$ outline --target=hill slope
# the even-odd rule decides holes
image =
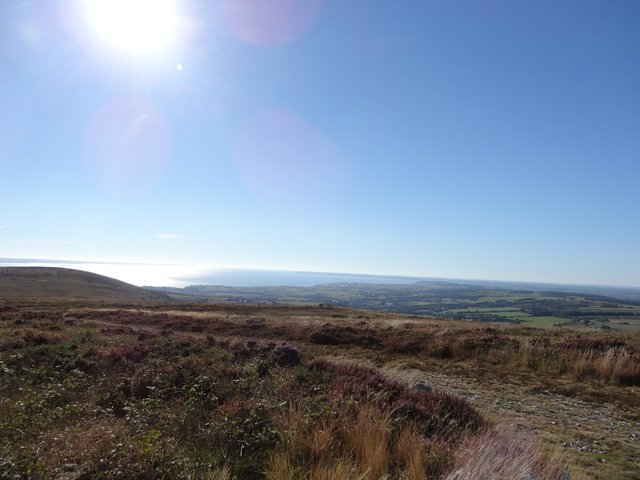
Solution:
[[[167,299],[166,295],[149,291],[112,278],[84,271],[63,268],[43,267],[0,267],[0,299],[11,299],[49,301],[118,302],[146,302],[163,301]]]

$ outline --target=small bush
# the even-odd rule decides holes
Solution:
[[[37,346],[53,344],[59,343],[61,341],[59,337],[54,336],[46,334],[38,333],[30,331],[23,336],[24,346]]]
[[[319,329],[311,333],[308,340],[312,343],[327,345],[344,345],[349,344],[370,347],[379,346],[383,343],[374,330],[366,328],[357,328],[349,326],[343,327],[331,324],[325,324]]]
[[[302,359],[302,356],[298,349],[291,345],[285,342],[284,342],[279,345],[275,347],[273,351],[274,359],[277,364],[281,366],[296,366],[300,364]]]
[[[418,391],[397,380],[389,378],[374,368],[334,363],[320,358],[309,363],[309,369],[334,373],[329,396],[337,401],[349,399],[359,402],[371,401],[383,404],[394,412],[398,419],[405,418],[415,422],[421,432],[426,435],[437,435],[448,437],[459,435],[463,432],[478,432],[486,423],[477,411],[472,408],[470,404],[461,398],[441,392]]]
[[[420,353],[425,349],[421,341],[415,340],[410,339],[408,340],[403,340],[392,342],[386,342],[386,348],[389,353],[402,354],[406,354],[410,355]]]

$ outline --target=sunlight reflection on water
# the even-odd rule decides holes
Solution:
[[[111,263],[90,263],[74,262],[14,260],[10,262],[0,263],[1,266],[46,267],[52,267],[82,270],[114,278],[137,286],[166,286],[179,287],[192,284],[184,278],[195,277],[202,274],[202,268],[186,265],[175,265]]]
[[[220,268],[186,265],[136,264],[119,263],[98,263],[48,260],[10,259],[0,259],[0,266],[30,266],[67,268],[88,271],[120,280],[134,285],[145,286],[183,287],[191,285],[221,285],[233,287],[257,287],[280,286],[307,287],[331,283],[405,284],[413,283],[422,279],[417,277],[320,272],[229,268]]]

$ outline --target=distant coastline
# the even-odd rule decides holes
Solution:
[[[479,280],[366,274],[252,269],[216,268],[202,268],[187,265],[66,260],[14,258],[0,258],[0,266],[44,266],[73,268],[109,276],[139,286],[166,287],[183,287],[195,285],[212,285],[234,287],[274,287],[278,286],[301,287],[311,287],[319,285],[341,283],[355,283],[389,285],[413,284],[422,281],[471,285],[529,291],[552,291],[607,295],[636,301],[640,300],[640,286],[589,285],[496,280]]]

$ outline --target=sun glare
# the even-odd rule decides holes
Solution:
[[[112,46],[134,54],[148,54],[162,49],[170,43],[175,34],[177,19],[173,2],[169,0],[87,0],[88,13],[91,21],[99,36],[106,42]]]

